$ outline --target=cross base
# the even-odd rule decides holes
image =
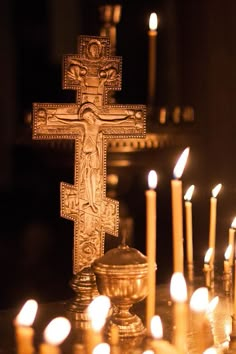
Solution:
[[[76,322],[75,327],[81,329],[88,329],[90,326],[90,322],[86,313],[86,309],[93,299],[99,295],[97,288],[96,281],[96,277],[90,267],[88,267],[79,272],[75,274],[70,283],[71,288],[73,289],[76,294],[74,298],[67,303],[67,309],[68,315],[73,322]]]

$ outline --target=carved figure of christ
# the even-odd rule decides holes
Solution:
[[[90,267],[93,261],[104,253],[104,242],[105,232],[118,237],[119,215],[118,202],[106,197],[106,146],[107,139],[114,138],[145,137],[145,107],[141,105],[110,105],[105,102],[105,86],[106,80],[103,80],[104,96],[100,97],[101,93],[101,81],[97,82],[98,91],[94,93],[94,79],[93,86],[90,93],[86,84],[84,91],[79,90],[84,102],[80,103],[81,99],[79,95],[75,104],[60,104],[34,103],[33,108],[33,139],[75,139],[75,147],[74,184],[61,183],[61,216],[74,221],[73,273],[77,275],[83,268]],[[86,58],[87,71],[89,74],[89,65],[88,58]],[[97,60],[92,59],[93,71]],[[85,98],[89,99],[94,102],[85,101]],[[84,82],[88,81],[85,74]],[[85,43],[89,43],[88,36]],[[100,96],[98,100],[96,95]],[[103,101],[103,105],[99,104]]]

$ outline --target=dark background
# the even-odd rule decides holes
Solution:
[[[193,199],[194,257],[200,269],[208,246],[209,210],[209,200],[212,188],[219,183],[224,184],[218,200],[217,239],[217,260],[220,273],[223,266],[223,256],[228,240],[228,230],[236,213],[235,150],[236,101],[235,82],[236,42],[235,1],[148,0],[135,2],[127,1],[119,2],[122,6],[121,20],[117,27],[117,54],[123,58],[123,72],[122,91],[116,95],[120,103],[147,103],[148,18],[151,12],[157,12],[159,20],[157,54],[157,89],[156,104],[168,107],[191,105],[195,112],[195,119],[191,126],[180,123],[177,128],[171,121],[165,127],[157,126],[158,134],[167,133],[170,137],[181,132],[183,137],[181,145],[159,148],[147,155],[142,153],[136,158],[143,163],[114,171],[120,175],[117,197],[134,220],[134,246],[145,253],[145,197],[147,171],[152,167],[158,171],[159,179],[157,198],[157,282],[168,280],[171,274],[171,232],[170,181],[175,164],[180,153],[187,145],[191,146],[190,157],[183,176],[183,190],[195,183],[196,189]],[[69,298],[72,293],[68,283],[72,276],[72,248],[73,226],[70,221],[60,218],[60,206],[59,185],[61,181],[73,183],[73,155],[64,149],[58,150],[31,140],[31,128],[27,122],[34,102],[74,102],[74,92],[62,90],[61,62],[63,54],[76,53],[78,34],[98,35],[100,26],[98,7],[107,2],[87,0],[53,0],[27,1],[1,0],[0,45],[1,82],[0,87],[0,164],[1,168],[0,177],[0,257],[1,277],[0,308],[15,306],[32,296],[43,302]]]

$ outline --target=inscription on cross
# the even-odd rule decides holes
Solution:
[[[74,55],[65,55],[63,63],[63,88],[77,90],[76,103],[67,104],[33,103],[33,139],[75,139],[74,185],[61,182],[61,216],[74,222],[73,273],[76,274],[85,268],[90,266],[93,261],[104,253],[104,241],[105,233],[118,237],[119,215],[118,201],[106,197],[106,160],[107,140],[114,138],[145,138],[145,130],[146,108],[142,105],[109,105],[107,93],[111,90],[121,90],[121,57],[110,57],[110,38],[102,37],[80,36],[79,53]]]

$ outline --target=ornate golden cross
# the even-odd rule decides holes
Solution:
[[[33,108],[33,139],[75,139],[74,185],[63,182],[61,184],[61,216],[74,221],[73,273],[75,274],[84,268],[90,266],[93,261],[104,253],[104,242],[105,232],[118,237],[118,223],[119,219],[118,202],[106,197],[106,145],[107,139],[118,138],[145,138],[145,125],[146,111],[143,105],[109,105],[107,93],[111,90],[121,90],[121,57],[110,57],[110,39],[105,37],[80,36],[79,54],[65,56],[63,63],[63,88],[77,90],[76,103],[68,104],[34,103]]]

